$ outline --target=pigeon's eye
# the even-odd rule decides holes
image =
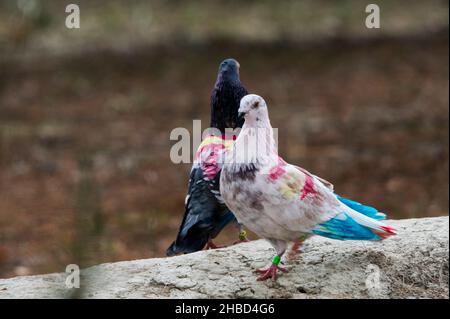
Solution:
[[[252,104],[251,108],[254,109],[258,107],[259,106],[259,102],[257,101],[256,101],[253,103]]]

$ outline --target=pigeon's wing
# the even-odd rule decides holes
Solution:
[[[325,186],[332,191],[334,191],[334,185],[330,182],[322,178],[315,175],[314,175],[305,169],[298,166],[292,165],[293,166],[299,170],[307,175],[308,175],[315,178],[319,181]]]
[[[386,215],[375,208],[371,206],[365,205],[353,200],[342,197],[336,194],[336,198],[341,202],[350,208],[369,217],[374,219],[381,220],[386,219]],[[315,178],[325,186],[329,189],[334,192],[334,188],[333,184],[324,179],[314,175],[305,169],[298,166],[292,165],[296,168],[308,175]]]
[[[320,181],[313,175],[308,172],[290,164],[280,161],[277,166],[270,169],[268,174],[262,175],[259,181],[262,189],[268,198],[269,207],[263,211],[267,214],[272,214],[275,216],[270,216],[275,222],[288,231],[296,232],[300,231],[305,232],[310,232],[316,225],[333,217],[338,214],[333,206],[339,206],[339,202],[331,190]]]
[[[272,197],[272,206],[265,210],[265,214],[269,214],[272,219],[287,232],[302,232],[318,234],[324,236],[339,239],[353,239],[376,240],[381,239],[391,234],[392,229],[378,221],[353,209],[341,201],[323,181],[310,173],[290,164],[281,163],[277,168],[270,170],[278,174],[267,174],[267,182],[268,196]]]
[[[220,168],[217,155],[221,148],[208,139],[200,145],[199,152],[197,152],[197,159],[192,168],[189,180],[188,192],[185,202],[185,213],[176,239],[167,250],[167,255],[173,255],[179,253],[188,253],[197,251],[203,249],[208,240],[215,237],[226,225],[235,219],[234,215],[226,206],[221,199],[219,190]]]

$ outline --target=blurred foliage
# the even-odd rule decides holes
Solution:
[[[81,28],[75,31],[65,28],[65,6],[74,1],[36,0],[7,0],[0,2],[0,46],[10,52],[22,48],[20,52],[27,55],[42,52],[48,54],[71,53],[96,47],[113,47],[120,50],[131,46],[161,43],[171,46],[180,43],[203,43],[217,38],[259,42],[286,41],[300,42],[336,36],[345,37],[365,37],[412,34],[434,31],[448,26],[448,1],[438,0],[380,0],[376,3],[381,7],[382,28],[377,30],[364,28],[365,8],[369,2],[361,0],[292,0],[274,1],[266,0],[236,1],[211,1],[203,0],[197,1],[157,0],[145,1],[107,0],[95,1],[79,0],[75,2],[80,6],[81,16]]]

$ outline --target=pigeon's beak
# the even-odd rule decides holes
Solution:
[[[238,117],[239,119],[243,119],[245,117],[246,113],[247,112],[238,112]]]

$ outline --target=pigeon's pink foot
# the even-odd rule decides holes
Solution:
[[[286,269],[274,264],[271,265],[271,266],[266,269],[256,269],[257,274],[258,273],[259,273],[263,274],[257,278],[258,281],[262,281],[266,280],[270,278],[274,281],[277,279],[277,271],[279,270],[285,273],[289,272],[288,271],[288,269]]]
[[[210,240],[207,242],[206,249],[215,249],[224,248],[227,246],[222,245],[218,245],[214,244],[212,240]]]
[[[233,246],[234,245],[241,243],[250,242],[250,240],[246,238],[246,239],[241,240],[240,238],[238,241],[233,242]]]

